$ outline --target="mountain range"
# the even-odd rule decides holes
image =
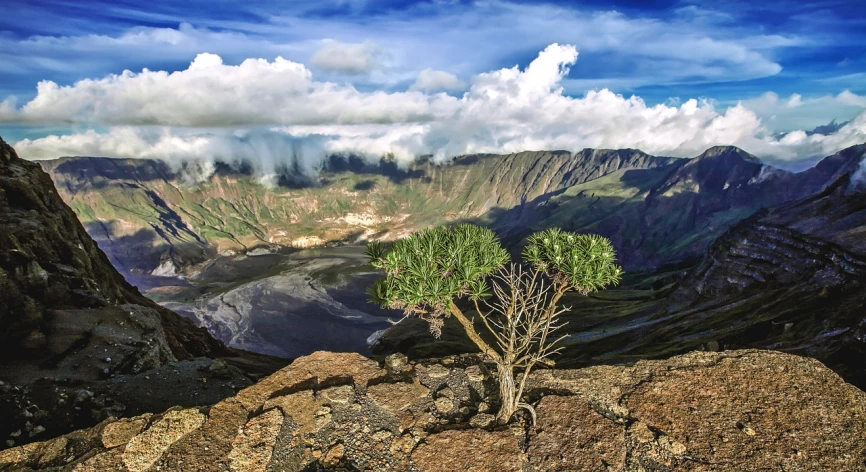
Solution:
[[[423,161],[403,169],[390,162],[371,164],[357,157],[332,157],[315,178],[289,173],[273,187],[263,186],[250,165],[217,164],[214,173],[200,181],[191,179],[198,171],[191,162],[174,169],[162,161],[95,158],[67,158],[39,162],[53,178],[63,199],[75,210],[85,227],[122,272],[175,274],[221,253],[241,252],[271,244],[300,247],[398,238],[423,227],[457,221],[471,221],[491,226],[507,240],[515,241],[536,228],[560,226],[570,230],[598,232],[612,239],[626,270],[642,270],[697,259],[728,227],[763,208],[813,195],[859,165],[857,148],[830,157],[805,172],[794,174],[762,164],[758,159],[735,147],[715,147],[692,159],[654,157],[636,150],[585,150],[575,153],[563,151],[461,156],[445,166]]]
[[[563,365],[578,366],[664,356],[699,349],[769,347],[816,356],[857,384],[863,385],[864,319],[864,187],[861,183],[866,145],[858,145],[829,156],[798,174],[771,167],[737,147],[716,146],[691,159],[652,156],[634,149],[527,152],[505,155],[469,155],[440,166],[424,159],[404,169],[387,160],[373,164],[356,157],[331,157],[315,178],[287,170],[274,187],[265,186],[250,164],[217,164],[213,173],[202,180],[194,162],[172,167],[162,161],[95,158],[66,158],[40,162],[95,240],[127,278],[143,274],[192,276],[211,270],[213,260],[233,254],[254,254],[265,246],[339,245],[393,239],[431,225],[469,221],[495,230],[516,256],[524,237],[533,231],[555,226],[572,231],[598,233],[610,238],[628,275],[623,287],[594,297],[573,297]],[[422,357],[470,350],[457,326],[434,343],[421,322],[410,321],[389,329],[374,340],[374,353],[399,351]],[[224,331],[219,320],[206,323],[213,333]],[[206,303],[224,305],[222,295]]]

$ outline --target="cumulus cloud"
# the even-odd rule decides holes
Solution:
[[[383,55],[383,49],[369,40],[358,44],[345,43],[334,40],[325,40],[323,45],[313,54],[310,60],[313,65],[322,69],[348,75],[368,74],[376,68],[381,66],[380,61]]]
[[[442,90],[455,90],[463,88],[466,85],[454,75],[445,71],[435,70],[427,68],[420,72],[415,82],[411,88],[415,90],[422,90],[428,92]]]
[[[186,70],[172,72],[144,70],[139,73],[128,71],[98,79],[86,79],[65,87],[51,81],[39,81],[36,96],[19,110],[16,120],[39,123],[73,123],[119,125],[223,126],[268,124],[346,124],[375,122],[379,123],[425,121],[452,111],[457,100],[446,96],[430,97],[416,91],[389,93],[381,92],[361,93],[352,86],[313,81],[312,73],[305,65],[278,57],[272,62],[262,59],[248,59],[237,65],[225,65],[219,55],[204,53],[198,55]]]
[[[579,57],[575,46],[553,44],[544,49],[524,70],[516,66],[475,75],[467,92],[458,98],[441,93],[432,95],[419,92],[361,92],[350,86],[315,81],[306,66],[279,58],[273,62],[249,59],[237,66],[225,65],[217,55],[199,55],[187,70],[173,73],[145,71],[83,81],[67,88],[51,83],[40,84],[39,95],[16,112],[22,117],[125,125],[100,133],[92,132],[16,142],[22,156],[40,158],[64,155],[99,155],[180,160],[246,159],[257,162],[263,175],[272,175],[278,168],[302,163],[310,172],[329,154],[357,154],[375,159],[390,153],[403,163],[427,154],[442,162],[456,155],[481,152],[502,153],[541,149],[636,148],[658,155],[693,156],[714,145],[737,145],[759,156],[788,161],[830,154],[844,147],[866,141],[866,111],[830,135],[793,131],[779,138],[773,136],[747,102],[718,111],[711,101],[691,99],[683,102],[650,106],[637,96],[626,97],[602,88],[574,98],[563,93],[562,81]],[[216,130],[196,131],[192,126],[268,127],[261,132]],[[803,107],[809,102],[806,98],[777,99],[776,107]],[[163,125],[158,132],[134,126],[143,123]],[[845,92],[840,99],[857,102],[861,97]]]

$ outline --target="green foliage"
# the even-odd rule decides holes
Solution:
[[[568,283],[576,290],[585,294],[595,292],[609,285],[619,283],[623,270],[615,264],[616,254],[609,240],[599,235],[588,235],[564,232],[558,228],[552,228],[535,233],[528,238],[528,243],[522,254],[524,260],[554,277],[559,276],[565,277]]]
[[[369,291],[373,301],[385,307],[401,308],[416,312],[422,311],[443,315],[452,299],[465,295],[474,298],[486,296],[489,292],[485,277],[508,261],[508,254],[492,231],[475,225],[460,224],[452,226],[427,229],[395,242],[387,249],[379,243],[372,243],[368,246],[366,254],[373,266],[385,271],[386,277],[378,281]]]

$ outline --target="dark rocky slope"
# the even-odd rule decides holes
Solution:
[[[512,245],[517,246],[531,232],[550,227],[561,227],[570,231],[598,233],[611,239],[626,270],[655,270],[663,266],[695,264],[714,241],[733,225],[760,210],[809,197],[819,192],[856,168],[864,146],[856,146],[824,159],[814,168],[795,174],[762,164],[759,159],[736,147],[718,145],[691,159],[678,160],[664,167],[631,169],[547,193],[496,216],[491,225]]]
[[[110,414],[134,414],[155,406],[161,408],[179,402],[189,404],[200,392],[196,368],[210,365],[208,358],[241,356],[237,363],[266,363],[266,358],[252,358],[228,349],[205,330],[144,297],[116,271],[79,222],[74,212],[62,201],[48,175],[37,164],[20,159],[11,147],[0,139],[0,441],[0,449],[97,422]],[[225,367],[225,388],[217,386],[205,395],[216,400],[233,392],[228,385],[250,383],[238,369]],[[129,386],[145,384],[146,371],[167,366],[176,366],[162,375],[163,383],[155,379],[148,389],[172,392],[148,398]],[[175,390],[166,388],[169,381]]]
[[[497,402],[489,366],[470,356],[409,363],[397,356],[386,359],[385,368],[356,354],[313,353],[219,404],[201,408],[174,408],[164,413],[103,422],[96,427],[43,442],[0,452],[0,470],[112,471],[305,471],[328,470],[412,471],[667,471],[862,470],[866,467],[866,395],[814,360],[770,351],[745,350],[716,353],[694,353],[660,361],[642,361],[632,366],[602,366],[576,370],[544,370],[531,375],[527,397],[539,414],[535,426],[520,417],[509,426],[495,426],[492,421]]]

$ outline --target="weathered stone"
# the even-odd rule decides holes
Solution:
[[[736,351],[718,353],[693,353],[664,360],[639,362],[633,366],[607,366],[576,370],[546,370],[531,378],[527,398],[536,405],[537,423],[534,428],[518,421],[492,431],[493,415],[481,412],[454,417],[455,401],[440,395],[435,406],[429,390],[415,377],[401,378],[379,377],[380,383],[364,387],[364,381],[300,370],[298,376],[285,372],[276,377],[290,382],[290,386],[279,386],[274,378],[242,401],[234,396],[209,408],[206,419],[198,410],[171,410],[135,435],[137,418],[116,421],[46,442],[0,451],[0,470],[42,470],[65,465],[75,471],[194,471],[199,472],[317,470],[321,467],[351,470],[534,470],[543,471],[804,470],[861,470],[866,459],[866,395],[811,359],[764,351]],[[457,362],[445,388],[440,381],[435,388],[452,390],[456,399],[465,382]],[[349,359],[364,376],[376,373]],[[327,365],[327,357],[321,354],[316,362]],[[260,404],[250,403],[253,398],[264,398]],[[315,379],[326,379],[324,389]],[[627,419],[616,414],[627,410]]]
[[[384,362],[385,368],[390,376],[401,376],[411,370],[411,367],[408,363],[408,359],[406,355],[401,353],[394,353],[386,357]]]
[[[321,460],[322,465],[328,468],[333,468],[339,465],[344,457],[345,451],[344,445],[341,442],[330,449],[324,455]]]
[[[124,465],[132,472],[141,472],[151,467],[163,454],[168,448],[183,437],[201,426],[205,420],[205,416],[195,409],[171,410],[144,432],[130,440],[126,447],[122,457]]]
[[[866,394],[852,386],[844,383],[840,377],[816,361],[808,358],[756,351],[742,351],[725,353],[694,353],[669,360],[670,369],[658,369],[651,381],[640,384],[627,398],[626,403],[634,415],[680,444],[698,461],[706,463],[726,463],[732,470],[789,469],[812,470],[855,470],[863,467],[866,459],[866,428]]]
[[[46,446],[42,451],[37,465],[41,468],[50,466],[58,460],[66,452],[66,448],[69,442],[66,437],[62,437],[46,442]]]
[[[593,411],[586,402],[576,397],[545,396],[536,408],[538,420],[535,431],[530,437],[528,454],[532,465],[540,471],[560,471],[564,470],[597,471],[607,470],[606,465],[622,464],[625,456],[624,428]]]
[[[319,392],[320,396],[324,399],[326,403],[331,404],[346,405],[354,400],[355,392],[353,387],[348,385],[342,385],[344,386],[332,387]]]
[[[470,426],[477,428],[483,428],[488,426],[494,422],[495,416],[491,414],[484,413],[480,413],[473,416],[470,420]]]
[[[469,430],[461,431],[451,430],[426,437],[426,442],[416,448],[411,457],[418,469],[423,472],[450,472],[459,470],[472,471],[495,471],[499,472],[522,471],[526,465],[526,458],[520,449],[516,438],[508,431],[489,432],[482,430]]]
[[[454,409],[454,401],[447,397],[440,397],[435,400],[434,404],[437,410],[441,414],[445,414],[449,412]]]
[[[426,367],[426,373],[429,377],[434,378],[442,378],[447,377],[450,373],[450,369],[447,368],[439,364],[433,364]]]
[[[281,411],[275,408],[267,411],[249,421],[235,439],[232,444],[232,449],[228,456],[231,469],[238,472],[264,472],[271,459],[278,434],[281,429],[283,421],[283,415]]]
[[[417,380],[412,383],[396,383],[392,384],[386,383],[375,385],[368,388],[366,395],[378,405],[390,413],[395,415],[416,405],[429,395],[429,389],[421,385]]]
[[[485,376],[480,366],[476,365],[466,367],[465,371],[469,380],[475,382],[479,382],[484,380]]]
[[[146,414],[141,416],[133,418],[123,419],[110,423],[103,428],[102,437],[102,442],[104,447],[111,448],[118,446],[125,445],[135,436],[140,433],[147,424],[151,414]]]
[[[313,382],[319,384],[334,386],[342,384],[352,384],[365,388],[370,380],[387,376],[386,371],[380,368],[376,362],[355,353],[332,353],[320,351],[297,359],[293,363],[259,382],[239,392],[235,398],[246,406],[249,410],[253,410],[282,390]]]

